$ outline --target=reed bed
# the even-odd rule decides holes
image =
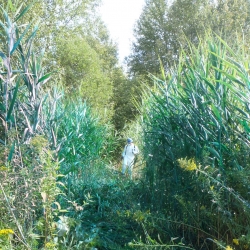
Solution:
[[[160,79],[151,76],[155,87],[153,91],[145,91],[144,99],[143,118],[144,141],[145,147],[144,156],[147,160],[145,171],[146,185],[148,194],[144,200],[152,204],[151,211],[161,211],[168,220],[161,225],[167,233],[165,234],[166,240],[176,235],[186,243],[198,249],[205,247],[213,249],[220,246],[233,245],[237,247],[248,247],[250,238],[248,226],[250,217],[249,184],[250,157],[249,153],[250,141],[250,103],[249,56],[244,50],[244,46],[239,45],[232,49],[224,41],[217,37],[208,39],[207,43],[201,43],[199,47],[190,46],[191,53],[187,55],[183,52],[178,66]]]

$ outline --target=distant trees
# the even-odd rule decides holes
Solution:
[[[205,34],[211,31],[219,35],[224,39],[228,40],[230,44],[234,43],[236,39],[249,39],[249,17],[250,5],[249,1],[241,0],[221,0],[217,1],[205,0],[176,0],[172,2],[165,0],[147,0],[146,4],[134,31],[136,39],[132,46],[132,52],[128,59],[129,70],[132,75],[147,75],[149,72],[155,75],[160,74],[160,59],[166,71],[177,62],[182,49],[187,50],[189,42],[197,44],[199,39],[203,38]]]
[[[138,115],[138,111],[136,107],[136,103],[140,102],[140,82],[136,79],[135,78],[129,79],[126,78],[121,70],[122,69],[117,69],[115,73],[115,75],[114,79],[115,79],[113,92],[114,112],[113,118],[112,121],[117,131],[121,131],[124,127],[134,121],[137,115]]]
[[[152,0],[150,1],[146,1],[146,4],[140,18],[137,23],[134,33],[136,38],[136,42],[132,45],[132,53],[128,60],[128,65],[132,74],[137,75],[142,75],[147,74],[149,68],[151,73],[156,74],[159,70],[158,56],[160,55],[165,64],[167,64],[168,58],[168,36],[170,32],[168,25],[167,15],[169,6],[165,0]]]
[[[107,39],[107,43],[102,43],[92,37],[88,37],[82,32],[73,32],[69,30],[65,35],[59,37],[56,42],[56,59],[61,74],[62,83],[68,95],[74,96],[76,94],[91,103],[94,109],[98,109],[101,114],[105,112],[111,115],[113,108],[111,97],[112,97],[113,85],[112,76],[111,72],[117,67],[116,49]]]
[[[114,124],[116,129],[122,129],[127,121],[133,120],[136,113],[136,109],[132,101],[132,96],[135,91],[136,83],[129,81],[118,64],[117,51],[117,46],[111,40],[107,29],[97,12],[97,7],[100,2],[99,0],[81,0],[76,3],[72,0],[34,1],[28,0],[22,4],[17,0],[7,1],[0,0],[0,5],[7,9],[11,17],[15,17],[17,12],[25,11],[25,15],[21,17],[24,24],[20,29],[22,31],[29,25],[37,28],[37,32],[33,42],[36,53],[42,53],[44,58],[45,72],[53,72],[53,78],[46,87],[50,89],[54,85],[59,85],[63,88],[67,98],[78,96],[82,99],[87,100],[91,107],[101,115],[104,120],[111,119]],[[20,11],[18,11],[21,4]]]

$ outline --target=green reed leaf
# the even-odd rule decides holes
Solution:
[[[8,162],[10,162],[12,160],[15,149],[15,144],[16,144],[14,140],[10,149],[10,151],[8,157]]]
[[[19,81],[17,81],[13,96],[13,98],[12,98],[10,106],[8,111],[7,114],[6,120],[9,121],[11,117],[11,114],[13,110],[14,106],[17,96],[19,85],[20,79],[17,80]]]
[[[16,50],[20,43],[23,38],[27,32],[31,25],[29,23],[26,28],[22,34],[14,44],[14,45],[10,53],[11,56],[15,50]]]
[[[14,20],[14,22],[18,21],[21,17],[25,15],[36,1],[33,1],[32,3],[25,7],[22,11]]]

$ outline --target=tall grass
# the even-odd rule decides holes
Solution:
[[[232,239],[238,239],[243,235],[249,235],[249,231],[247,227],[250,217],[250,204],[248,198],[249,186],[247,185],[249,178],[250,112],[249,69],[248,56],[244,51],[244,46],[232,49],[223,41],[218,38],[202,44],[197,48],[191,47],[192,54],[187,55],[183,53],[179,65],[162,80],[152,77],[156,87],[155,91],[151,91],[145,99],[144,111],[144,138],[145,148],[144,155],[147,160],[145,172],[148,188],[148,196],[144,199],[151,203],[154,211],[159,210],[171,219],[165,229],[169,235],[182,235],[189,244],[200,248],[202,244],[211,244],[210,238],[232,244]],[[249,236],[240,240],[240,242],[250,242]]]
[[[37,56],[32,47],[37,28],[29,32],[30,24],[20,25],[16,22],[28,10],[29,6],[15,14],[13,21],[5,10],[3,10],[4,21],[0,23],[2,34],[0,57],[1,57],[0,74],[0,118],[3,125],[0,129],[0,223],[0,244],[3,249],[46,249],[66,247],[67,243],[60,245],[52,240],[57,236],[56,223],[60,216],[65,214],[68,210],[62,212],[62,208],[78,208],[65,215],[75,219],[86,203],[90,202],[90,193],[84,189],[99,188],[106,180],[105,164],[110,160],[109,154],[112,148],[113,142],[112,135],[107,124],[102,125],[96,116],[92,115],[87,104],[80,99],[68,100],[61,92],[56,89],[50,93],[44,91],[43,86],[50,78],[52,74],[44,72],[42,64],[42,55]]]
[[[60,116],[57,123],[56,134],[58,142],[62,145],[58,153],[58,157],[61,162],[61,173],[70,181],[71,185],[75,185],[76,191],[79,187],[83,188],[84,184],[93,183],[96,181],[92,180],[98,177],[96,175],[101,174],[102,170],[99,173],[98,169],[102,169],[105,164],[105,158],[107,163],[111,159],[110,152],[113,147],[113,141],[109,126],[102,125],[98,117],[92,114],[90,108],[85,102],[80,99],[74,99],[76,100],[62,101],[57,102],[57,111]]]
[[[0,212],[1,216],[0,225],[0,230],[3,230],[0,238],[2,246],[8,249],[18,248],[23,249],[34,249],[40,244],[46,244],[51,238],[54,231],[52,224],[54,216],[51,206],[55,200],[60,191],[56,184],[56,180],[58,165],[51,150],[48,139],[46,136],[46,128],[43,126],[45,119],[42,113],[42,107],[46,98],[42,86],[49,80],[51,73],[45,73],[42,64],[42,56],[35,54],[32,48],[33,41],[37,30],[36,26],[31,32],[29,23],[24,25],[19,24],[20,19],[28,10],[30,6],[23,8],[18,8],[16,13],[12,13],[13,18],[2,8],[3,19],[0,23],[1,31],[1,48],[0,55],[1,59],[0,72],[0,118],[3,125],[0,129],[0,141],[1,145],[0,162],[1,166],[0,177],[0,201],[1,207]],[[12,238],[3,234],[7,230],[16,236]],[[40,239],[40,243],[35,240]]]

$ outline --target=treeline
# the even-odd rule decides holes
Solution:
[[[239,0],[240,1],[224,0],[213,1],[209,0],[197,0],[193,1],[183,0],[176,0],[172,1],[164,0],[147,0],[142,13],[135,27],[134,32],[136,40],[132,46],[132,53],[127,59],[131,75],[147,77],[148,72],[158,76],[161,74],[160,63],[162,63],[164,70],[168,72],[171,67],[178,64],[179,58],[183,50],[187,52],[190,51],[189,43],[198,45],[201,39],[211,32],[218,35],[223,39],[227,41],[229,45],[234,45],[236,42],[249,41],[249,27],[250,21],[249,17],[250,9],[250,5],[249,1]]]

